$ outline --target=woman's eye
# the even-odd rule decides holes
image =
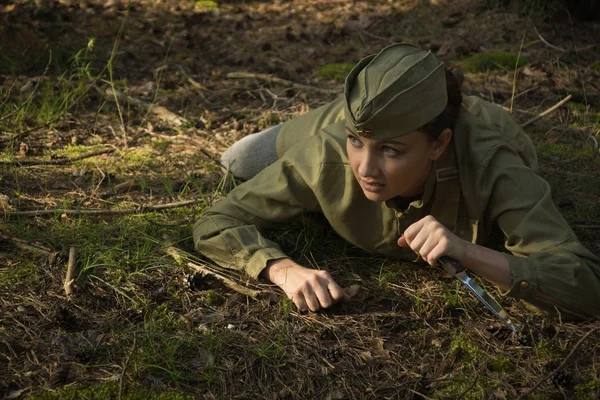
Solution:
[[[348,135],[348,139],[353,146],[360,146],[362,143],[355,137],[351,135]]]
[[[387,155],[394,156],[400,155],[401,153],[397,150],[393,148],[387,146],[382,148],[383,153]]]

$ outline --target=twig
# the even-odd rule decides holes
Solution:
[[[551,44],[544,39],[538,31],[534,25],[533,28],[536,34],[541,41],[543,43],[547,46],[555,50],[562,52],[567,52],[568,50],[561,48]]]
[[[124,376],[131,358],[135,350],[136,346],[136,341],[137,337],[134,333],[134,339],[132,348],[123,366],[123,370],[122,371],[119,380],[119,385],[118,400],[122,400]]]
[[[197,271],[202,273],[213,277],[221,281],[230,288],[235,291],[249,297],[256,298],[261,292],[247,288],[220,274],[214,271],[213,271],[202,265],[191,262],[188,262],[187,265]]]
[[[135,209],[112,210],[92,209],[83,209],[79,210],[65,209],[35,210],[25,211],[3,212],[4,217],[19,217],[40,216],[61,214],[68,215],[117,215],[140,214],[167,209],[183,207],[204,201],[201,199],[195,199],[181,202],[161,204],[159,205],[142,205]]]
[[[135,180],[132,179],[116,185],[114,187],[107,190],[99,194],[99,197],[103,199],[109,198],[122,192],[125,192],[131,190],[135,183]]]
[[[73,162],[92,157],[100,155],[113,153],[117,149],[111,148],[99,150],[87,153],[71,158],[63,158],[52,160],[33,160],[29,159],[25,160],[20,160],[8,161],[0,162],[0,165],[18,165],[23,166],[46,165],[64,165],[69,164]]]
[[[51,249],[37,245],[31,244],[26,241],[22,239],[11,236],[4,233],[0,233],[0,239],[9,241],[11,242],[21,249],[35,253],[39,253],[45,256],[51,257],[55,252]]]
[[[68,263],[66,275],[64,283],[64,290],[67,297],[70,297],[72,294],[72,285],[74,281],[73,277],[74,269],[76,261],[76,247],[71,247],[69,253]]]
[[[521,124],[521,128],[523,128],[533,123],[547,115],[553,112],[572,98],[572,97],[571,93],[569,95],[551,107],[536,116]]]
[[[338,94],[342,91],[339,89],[329,89],[317,87],[309,85],[301,84],[280,78],[267,74],[254,73],[242,72],[232,72],[227,74],[227,79],[258,79],[266,81],[270,83],[276,83],[296,88],[331,94]]]
[[[112,99],[116,98],[121,101],[126,101],[134,105],[145,109],[177,128],[181,127],[184,123],[188,123],[186,119],[175,114],[164,107],[137,99],[127,95],[115,89],[107,88],[104,93],[104,96],[108,99]]]
[[[581,344],[593,333],[600,329],[600,326],[596,326],[589,331],[582,337],[580,339],[571,350],[569,353],[556,369],[549,374],[545,376],[541,379],[532,387],[526,392],[517,398],[517,400],[521,399],[529,395],[535,391],[541,384],[550,379],[555,375],[561,370],[563,369],[566,364]]]

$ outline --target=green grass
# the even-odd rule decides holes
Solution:
[[[332,63],[324,66],[319,69],[316,74],[317,77],[327,79],[331,79],[340,82],[344,82],[348,74],[354,66],[354,64],[344,63]]]
[[[477,73],[480,72],[500,70],[512,70],[527,64],[527,60],[523,56],[519,57],[518,54],[501,51],[492,51],[494,52],[480,53],[468,56],[462,59],[461,66],[465,72]]]

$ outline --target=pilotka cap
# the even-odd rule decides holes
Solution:
[[[387,47],[377,54],[368,57],[359,62],[350,72],[345,83],[345,116],[348,129],[358,135],[378,140],[396,137],[416,130],[440,115],[448,103],[445,74],[443,64],[430,52],[406,43],[398,43]]]

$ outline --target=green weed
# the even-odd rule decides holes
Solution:
[[[500,51],[493,51],[495,52],[484,53],[480,53],[465,57],[462,61],[462,68],[467,72],[477,73],[478,72],[490,71],[502,69],[510,70],[521,67],[527,63],[527,60],[517,54]]]

